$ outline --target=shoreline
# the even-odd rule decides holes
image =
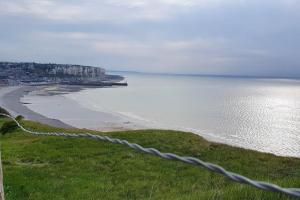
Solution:
[[[44,116],[31,110],[24,105],[21,101],[21,98],[30,92],[31,92],[37,89],[37,86],[11,86],[6,87],[0,87],[0,106],[7,110],[15,117],[19,115],[21,115],[25,117],[25,119],[39,122],[40,123],[49,125],[61,128],[74,128],[74,127],[56,119],[52,119]]]
[[[84,87],[80,86],[58,85],[51,85],[49,86],[10,86],[0,87],[0,106],[7,110],[15,117],[21,115],[25,117],[25,119],[60,128],[74,128],[87,129],[106,132],[111,131],[121,131],[142,129],[143,127],[111,114],[98,111],[93,111],[83,107],[73,100],[63,97],[63,94],[65,94],[82,90]],[[45,105],[31,107],[31,103],[27,103],[25,99],[31,96],[47,97],[47,103],[55,104],[55,109],[50,111],[46,109],[47,104]]]
[[[21,115],[25,117],[25,119],[60,128],[75,128],[100,131],[103,132],[124,131],[135,130],[154,129],[171,130],[175,130],[192,133],[196,135],[204,138],[209,141],[241,148],[254,150],[260,152],[270,153],[274,155],[286,157],[300,157],[297,155],[287,155],[248,147],[237,144],[229,143],[215,139],[205,134],[196,132],[193,130],[188,130],[168,128],[158,128],[150,127],[146,125],[142,125],[124,117],[117,116],[112,113],[92,110],[78,103],[74,100],[65,96],[64,94],[75,92],[85,89],[84,87],[77,86],[55,85],[49,86],[18,86],[0,87],[0,106],[6,109],[14,116]],[[47,105],[52,104],[51,107]]]

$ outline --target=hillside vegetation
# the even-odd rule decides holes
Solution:
[[[4,187],[7,200],[41,200],[54,200],[70,199],[74,200],[119,199],[168,199],[172,200],[225,199],[266,199],[273,200],[290,198],[285,195],[260,190],[230,181],[222,175],[212,173],[202,168],[174,161],[166,160],[150,155],[134,151],[125,146],[86,139],[75,139],[56,137],[34,136],[27,134],[16,128],[12,128],[6,134],[1,136],[1,148],[4,176]],[[163,152],[172,152],[181,155],[197,157],[206,161],[221,165],[227,169],[258,180],[271,182],[286,187],[300,187],[300,159],[279,157],[269,154],[252,151],[209,142],[194,134],[175,131],[151,130],[131,131],[104,133],[110,136],[123,139],[140,144],[146,147],[154,147]],[[35,130],[48,131],[82,132],[84,130],[66,130],[55,128],[29,121],[22,121],[25,127]],[[0,127],[9,120],[0,118]],[[100,132],[88,131],[97,134],[105,134]]]

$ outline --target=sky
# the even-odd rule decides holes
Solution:
[[[13,61],[79,64],[103,67],[109,70],[118,70],[167,73],[206,74],[260,76],[300,77],[300,0],[295,0],[0,0],[0,61]]]

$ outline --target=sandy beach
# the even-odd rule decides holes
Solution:
[[[77,86],[62,86],[55,85],[51,86],[20,86],[0,87],[0,106],[6,109],[14,116],[22,115],[26,119],[57,127],[66,128],[82,128],[103,131],[116,131],[138,129],[142,128],[142,127],[132,123],[125,119],[111,114],[88,109],[80,105],[74,101],[64,97],[63,94],[79,91],[84,88]],[[33,103],[27,103],[33,101]]]
[[[0,106],[4,108],[10,112],[13,116],[23,115],[26,119],[35,121],[57,127],[66,128],[71,128],[73,127],[56,119],[51,119],[49,118],[32,111],[32,110],[28,109],[19,99],[30,92],[31,92],[38,88],[34,86],[12,86],[10,87],[1,87],[0,90]]]

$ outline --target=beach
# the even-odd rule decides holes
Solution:
[[[14,116],[22,115],[25,119],[40,122],[40,123],[62,128],[83,128],[104,131],[120,131],[125,130],[138,129],[138,126],[130,123],[124,119],[107,113],[90,110],[63,96],[65,94],[82,90],[83,88],[78,86],[49,85],[51,86],[14,86],[0,87],[0,106],[6,109]],[[33,107],[31,107],[31,103],[25,101],[32,96],[43,98],[43,105],[39,106],[37,101]],[[41,113],[45,113],[46,110],[47,115],[39,114]],[[39,112],[35,112],[36,109]]]
[[[66,124],[56,119],[51,119],[49,118],[32,111],[32,110],[28,109],[19,99],[30,92],[34,91],[38,87],[30,86],[11,86],[9,87],[1,87],[0,90],[0,106],[6,109],[7,110],[14,116],[22,115],[26,119],[35,121],[57,127],[64,128],[72,128],[72,126]]]
[[[273,154],[284,156],[300,157],[300,138],[299,134],[300,126],[300,82],[296,80],[265,79],[228,78],[185,76],[172,76],[124,73],[123,76],[130,80],[128,87],[88,87],[64,85],[28,86],[7,87],[0,89],[0,106],[5,108],[15,116],[23,115],[26,119],[58,127],[70,127],[103,131],[117,131],[147,129],[153,129],[176,130],[194,133],[211,141]]]

